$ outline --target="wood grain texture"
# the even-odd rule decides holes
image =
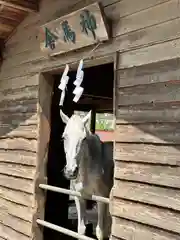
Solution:
[[[18,88],[20,89],[5,90],[2,92],[0,92],[0,102],[3,101],[7,101],[7,100],[11,101],[20,100],[25,98],[26,99],[33,99],[38,97],[38,87],[36,86],[30,86],[32,87]]]
[[[15,203],[29,207],[32,207],[33,205],[33,195],[29,193],[24,192],[13,189],[5,188],[7,187],[0,186],[0,197]]]
[[[148,9],[160,4],[170,1],[168,0],[154,0],[150,1],[136,0],[136,2],[132,2],[131,0],[124,0],[120,1],[116,1],[116,3],[110,5],[105,8],[105,12],[108,16],[110,18],[114,20],[118,20],[126,16],[132,15],[132,14],[140,12],[146,9]]]
[[[8,100],[6,101],[2,101],[0,104],[0,113],[4,112],[3,113],[1,116],[1,119],[5,117],[6,115],[6,114],[14,116],[11,114],[19,114],[20,116],[24,114],[25,116],[27,113],[28,119],[30,116],[28,115],[33,114],[35,114],[37,111],[37,98],[33,99],[22,99],[14,101],[12,101],[12,102]]]
[[[29,236],[30,238],[31,234],[31,223],[28,222],[21,219],[17,218],[14,216],[8,214],[8,212],[2,210],[2,212],[0,214],[0,223],[4,224],[3,225],[11,227],[13,230],[18,231],[18,232],[24,234],[22,235]]]
[[[123,50],[123,51],[128,50],[132,45],[132,48],[136,48],[139,46],[147,46],[149,42],[151,44],[177,38],[177,31],[175,30],[173,34],[170,30],[171,28],[173,32],[174,28],[168,27],[165,23],[165,27],[159,26],[159,30],[163,29],[162,30],[162,34],[160,34],[158,30],[157,32],[157,28],[155,25],[152,31],[156,31],[153,34],[153,32],[149,34],[150,38],[148,41],[148,37],[146,37],[150,30],[148,28],[147,33],[145,32],[140,32],[138,38],[138,32],[136,36],[134,35],[130,38],[129,36],[129,43],[127,46],[127,37],[125,40],[125,47],[121,47],[122,39],[117,39],[117,43],[116,40],[115,40],[109,44],[103,46],[99,48],[96,52],[95,56],[100,56],[101,52],[106,53],[112,53],[118,50],[124,49]],[[14,69],[12,69],[12,65],[9,61],[13,60],[12,61],[12,63],[16,63],[21,64],[21,68],[16,65],[18,68],[17,72],[12,74],[11,76],[16,76],[16,74],[20,74],[20,76],[24,75],[26,70],[27,73],[36,72],[40,71],[43,67],[47,60],[42,56],[38,50],[37,41],[35,38],[35,44],[31,44],[33,43],[31,41],[29,45],[30,46],[36,47],[34,49],[30,48],[28,52],[26,46],[26,51],[24,48],[23,54],[21,57],[19,54],[18,59],[14,56],[15,58],[10,58],[6,61],[4,62],[2,70],[6,70],[6,75],[9,67],[10,69],[14,71]],[[144,37],[146,38],[140,43],[135,44],[131,43],[133,39],[141,39]],[[32,36],[27,36],[31,39],[36,34],[33,29],[33,26],[32,29]],[[68,58],[68,62],[73,62],[71,55],[69,55]],[[26,64],[25,63],[29,65],[26,69],[23,70],[23,64]],[[157,19],[158,24],[160,23],[164,24],[165,20],[160,21]],[[32,66],[32,64],[28,64],[31,62],[36,62],[35,66]],[[164,3],[152,8],[152,9],[156,9],[156,7],[166,4]],[[173,22],[172,25],[176,25],[178,27],[178,23]],[[86,49],[85,51],[83,50],[81,53],[82,56],[82,52],[86,55]],[[61,65],[59,62],[59,66],[64,64],[64,55],[63,58],[63,62]],[[157,14],[158,18],[161,17],[161,14]],[[48,60],[49,64],[49,68],[50,67],[51,61]],[[169,20],[170,19],[166,16],[168,22]],[[164,14],[168,14],[167,10]],[[22,43],[19,47],[20,48],[22,47]],[[78,59],[78,55],[77,53],[77,58],[75,59]],[[38,70],[35,70],[37,66]],[[31,59],[31,55],[33,54],[32,58]],[[6,62],[7,64],[7,70],[6,67]],[[167,9],[169,8],[166,5]],[[16,36],[13,38],[16,39]],[[175,4],[173,6],[177,4],[175,2]],[[159,11],[160,11],[160,7],[159,7]],[[134,23],[134,19],[132,22]],[[55,64],[54,59],[53,62]],[[154,16],[153,13],[152,16]],[[28,34],[23,34],[26,35]],[[61,59],[60,57],[59,60]],[[28,58],[28,63],[27,61]],[[161,60],[163,59],[158,59]]]
[[[71,63],[75,62],[84,55],[85,57],[89,52],[89,48],[76,53],[70,53],[66,55],[68,56],[58,57],[52,60],[46,59],[39,53],[37,49],[31,49],[27,50],[21,55],[15,56],[7,61],[4,61],[1,74],[2,78],[8,79],[16,76],[20,76],[28,74],[46,70],[47,71],[52,69],[63,65],[66,63]],[[120,64],[118,68],[123,68],[141,65],[148,63],[166,60],[168,59],[177,58],[179,46],[175,51],[171,51],[172,44],[177,45],[179,44],[178,40],[174,40],[174,43],[167,42],[160,45],[164,45],[161,50],[158,45],[146,47],[144,50],[145,57],[139,55],[139,52],[129,51],[131,49],[140,47],[144,47],[148,45],[148,41],[147,37],[140,45],[133,45],[132,41],[129,37],[128,45],[123,51],[127,50],[130,52],[125,52],[121,54],[121,59]],[[117,51],[122,49],[121,47],[122,39],[117,38],[106,44],[104,44],[97,49],[93,54],[95,58],[98,58],[108,54],[111,54]],[[163,35],[155,33],[150,34],[151,37],[154,36],[154,38],[149,40],[150,45],[156,42],[161,43],[165,38],[159,36]],[[166,40],[178,38],[175,36],[170,31]],[[159,26],[160,29],[164,29],[164,32],[167,33],[167,29],[173,29],[169,27],[165,29]],[[167,48],[167,50],[165,53],[162,49]],[[132,37],[132,39],[137,39],[137,36]],[[152,57],[147,58],[147,53],[150,57],[152,54]],[[146,36],[146,33],[142,34],[140,35]],[[154,31],[156,30],[156,26],[154,26]],[[157,51],[161,52],[156,55]],[[7,69],[11,68],[11,72]],[[138,56],[133,57],[134,54]],[[174,23],[172,21],[172,26]],[[126,60],[128,61],[126,65]],[[127,39],[124,40],[127,42]],[[9,61],[12,61],[11,64]],[[156,57],[158,54],[158,58]],[[174,32],[177,33],[177,31]]]
[[[38,85],[38,76],[37,74],[35,75],[28,75],[17,78],[10,79],[6,81],[0,81],[0,89],[4,91],[10,89],[14,89],[27,87],[36,86]]]
[[[0,149],[5,150],[21,150],[19,151],[23,150],[27,151],[36,152],[37,150],[37,141],[35,140],[30,140],[22,138],[15,138],[13,139],[7,138],[3,139],[0,139]]]
[[[2,213],[4,211],[11,215],[16,217],[22,219],[31,223],[32,221],[32,217],[33,209],[29,207],[23,206],[12,202],[2,198],[0,198],[0,207]]]
[[[28,1],[22,2],[23,1],[13,0],[0,0],[0,4],[1,4],[6,7],[10,7],[10,8],[19,10],[20,11],[20,15],[21,15],[21,11],[24,12],[31,12],[29,13],[34,12],[32,13],[37,12],[38,8],[37,9],[37,4],[35,2],[31,1],[32,2]]]
[[[151,240],[153,239],[158,240],[179,240],[180,238],[180,236],[177,234],[169,233],[165,231],[157,229],[154,228],[146,225],[131,221],[124,219],[120,219],[117,217],[113,217],[113,224],[112,231],[113,237],[110,238],[113,240],[123,239],[130,240],[144,240],[142,239]]]
[[[19,31],[17,31],[13,38],[7,43],[7,49],[5,49],[5,58],[10,52],[10,51],[14,53],[19,53],[19,51],[23,51],[28,50],[26,49],[30,47],[35,49],[33,50],[39,50],[38,47],[36,37],[38,29],[33,29],[33,27],[39,24],[41,24],[41,21],[44,22],[42,19],[40,19],[45,17],[43,11],[45,9],[41,9],[41,17],[42,18],[36,20],[30,16],[29,17],[26,22],[28,22],[27,23],[23,29],[23,25],[22,23],[21,32],[23,31],[24,33],[25,41],[21,42],[21,46],[20,48],[21,35]],[[124,16],[130,14],[131,14],[137,11],[138,12],[144,9],[158,4],[166,1],[162,0],[154,1],[154,0],[150,2],[139,0],[136,1],[136,4],[129,4],[130,1],[114,1],[114,5],[110,3],[112,2],[105,0],[105,3],[104,0],[102,1],[98,1],[103,4],[104,9],[103,9],[107,17],[113,22],[118,19],[119,21],[119,15]],[[61,16],[63,15],[61,15],[56,13],[53,15],[56,15],[53,20]],[[94,1],[86,1],[86,4],[82,6],[84,6],[92,3]],[[55,2],[52,6],[52,11],[57,11],[57,9],[53,9],[56,4]],[[105,7],[104,8],[105,5],[110,5]],[[47,19],[45,22],[48,22]],[[82,3],[85,1],[81,1]],[[120,6],[121,4],[121,8],[119,8]],[[50,10],[48,13],[50,14]],[[33,24],[29,23],[33,22]],[[78,4],[75,5],[78,6]],[[46,5],[45,1],[44,2]],[[79,8],[81,7],[80,5]]]
[[[138,208],[131,208],[128,203],[124,209],[127,218],[134,217],[131,221],[124,220],[113,224],[113,235],[122,239],[149,240],[153,239],[160,240],[171,240],[180,239],[178,234],[168,233],[164,222],[166,217],[169,228],[173,226],[173,231],[177,232],[178,220],[168,213],[165,208],[171,208],[179,211],[179,193],[174,187],[179,188],[179,161],[178,156],[179,150],[177,146],[179,142],[179,102],[168,103],[164,101],[168,96],[168,101],[174,98],[178,101],[179,89],[176,84],[168,85],[169,91],[161,86],[170,80],[179,80],[179,61],[166,62],[167,59],[173,59],[179,57],[180,42],[179,44],[179,27],[180,19],[178,1],[173,0],[169,1],[164,0],[150,1],[137,0],[136,3],[128,0],[116,1],[103,0],[104,11],[113,23],[113,32],[114,38],[108,43],[99,47],[94,53],[95,61],[99,58],[117,51],[121,53],[118,68],[123,69],[118,72],[119,81],[118,87],[123,88],[144,84],[140,87],[124,89],[122,100],[119,104],[119,108],[117,112],[118,138],[117,148],[115,154],[120,171],[115,170],[118,177],[129,181],[124,185],[116,186],[116,194],[134,201],[138,201],[143,205],[134,205]],[[31,114],[37,111],[36,104],[32,99],[37,99],[39,88],[32,90],[31,86],[38,86],[38,78],[30,74],[63,67],[67,63],[71,63],[73,67],[79,59],[89,53],[90,48],[74,53],[52,59],[47,59],[40,53],[39,42],[36,38],[39,26],[58,17],[62,16],[63,11],[73,8],[74,2],[79,7],[80,1],[62,1],[60,10],[58,0],[53,1],[51,9],[47,9],[48,0],[44,0],[41,7],[41,12],[36,16],[29,16],[21,25],[13,37],[7,44],[4,63],[1,69],[0,80],[0,87],[2,95],[0,95],[0,116],[4,110],[4,115],[1,119],[0,123],[9,125],[11,120],[15,121],[13,125],[20,123],[23,127],[28,126],[36,119],[30,120]],[[31,165],[36,164],[30,154],[25,156],[24,149],[29,153],[37,151],[36,143],[32,144],[26,139],[8,139],[0,141],[0,146],[4,146],[0,153],[0,162],[9,164],[14,161],[11,152],[20,153],[17,157],[17,163]],[[34,192],[34,187],[32,181],[18,178],[5,176],[0,173],[0,185],[4,185],[1,196],[21,204],[29,197],[21,191]],[[13,240],[25,240],[28,238],[17,232],[0,224],[0,236]],[[119,125],[123,123],[142,123],[137,125],[127,126]],[[37,173],[37,185],[40,180],[44,181],[43,174],[39,177]],[[162,224],[165,229],[161,231],[157,228],[157,224]],[[20,116],[17,122],[16,107],[19,113],[26,113]],[[4,149],[13,149],[5,156]],[[158,210],[147,204],[161,206]],[[12,188],[8,195],[5,186]],[[144,66],[140,68],[125,69],[134,66]],[[142,124],[144,123],[159,122],[163,124]],[[13,191],[13,187],[20,192],[16,195]],[[46,141],[43,141],[43,150],[46,146]],[[39,201],[38,210],[43,206]],[[157,92],[162,88],[162,96]],[[128,144],[119,143],[128,140]],[[154,98],[157,103],[150,103]],[[165,60],[160,64],[156,63],[161,60]],[[137,220],[144,223],[145,224],[136,223]],[[154,66],[147,65],[155,62]],[[39,159],[43,160],[43,153]],[[123,188],[120,194],[119,187]],[[137,142],[150,144],[137,144]],[[159,146],[155,143],[165,144]],[[148,89],[150,84],[155,84]],[[31,203],[27,199],[27,205]],[[28,90],[23,92],[24,87]],[[153,184],[162,185],[158,187]],[[157,220],[163,218],[162,222]],[[152,227],[145,225],[149,223]],[[171,89],[175,95],[171,94]],[[127,165],[122,165],[127,161]],[[4,162],[3,157],[7,158]],[[12,117],[8,119],[8,115]]]
[[[6,240],[6,239],[21,240],[29,240],[29,237],[24,235],[23,234],[16,231],[9,227],[4,225],[1,222],[0,224],[0,238],[2,235],[2,239],[3,238]]]
[[[116,142],[115,144],[114,159],[119,160],[130,162],[139,162],[144,163],[157,164],[173,166],[180,166],[180,161],[179,157],[180,151],[180,147],[176,146],[157,145],[149,144],[124,143],[120,143]]]
[[[24,179],[11,176],[7,176],[7,175],[0,174],[0,186],[8,188],[14,190],[12,189],[20,191],[27,193],[33,194],[34,192],[34,185],[32,181],[33,180],[28,179]]]
[[[115,164],[115,178],[125,180],[133,181],[137,182],[153,184],[161,186],[164,186],[172,188],[180,188],[180,167],[176,167],[153,165],[146,164],[146,165],[142,163],[130,163],[118,161],[116,161]]]
[[[133,50],[161,43],[174,40],[180,37],[180,34],[178,30],[178,27],[180,19],[178,18],[165,22],[160,23],[155,25],[146,27],[135,31],[129,32],[126,34],[121,35],[116,37],[116,42],[119,43],[119,48],[117,45],[117,51],[118,49],[121,53],[124,52]]]
[[[37,137],[37,125],[23,126],[16,126],[18,127],[8,124],[3,124],[1,125],[0,134],[0,139],[3,139],[7,137],[12,138],[19,138],[32,139],[36,139]]]
[[[38,141],[38,145],[37,160],[35,176],[34,178],[35,186],[34,203],[35,205],[34,209],[32,234],[33,238],[36,238],[40,240],[43,239],[43,233],[39,227],[36,222],[36,219],[44,219],[44,215],[45,201],[46,200],[44,194],[40,188],[39,189],[39,184],[42,183],[47,184],[47,177],[46,168],[48,160],[48,153],[50,137],[51,128],[50,124],[51,120],[51,106],[53,91],[53,86],[54,80],[51,75],[47,74],[42,75],[41,73],[39,80],[40,86],[39,98],[38,111],[39,120],[38,131],[39,136]]]
[[[163,22],[174,19],[180,16],[179,12],[180,8],[179,3],[178,5],[178,0],[170,0],[172,1],[167,1],[162,4],[156,5],[155,7],[151,7],[146,9],[122,18],[118,18],[120,19],[115,23],[113,27],[115,30],[113,35],[115,36],[119,35],[126,34],[129,32],[134,31]],[[142,19],[146,19],[143,22]],[[134,5],[136,5],[135,2]]]
[[[6,110],[3,115],[2,113],[4,112],[2,110],[0,118],[0,123],[4,128],[8,128],[9,126],[9,130],[11,130],[15,129],[19,127],[25,127],[29,128],[31,127],[33,131],[33,129],[35,126],[36,125],[37,127],[38,122],[37,113],[17,113],[19,112],[13,113],[9,112],[9,114]],[[3,130],[2,133],[3,135]],[[4,130],[5,132],[5,129]]]
[[[116,125],[115,135],[115,139],[117,142],[142,143],[153,143],[174,144],[179,144],[180,140],[180,124],[178,123],[156,123],[152,124],[146,124],[130,125],[124,124],[126,125]]]
[[[149,123],[178,123],[180,118],[180,101],[176,102],[175,100],[175,102],[171,102],[153,103],[145,103],[134,105],[129,105],[125,106],[119,105],[117,109],[117,113],[116,116],[117,118],[116,123],[118,124],[122,124],[126,123],[130,124]]]
[[[162,83],[157,83],[146,85],[147,84],[142,85],[138,85],[131,87],[121,88],[119,89],[119,93],[117,97],[117,101],[122,105],[145,104],[143,103],[153,103],[174,102],[179,102],[180,100],[180,81],[178,80],[173,81],[173,80],[168,82]]]
[[[1,150],[0,151],[0,162],[9,163],[15,163],[23,165],[35,166],[36,164],[36,153],[25,151],[21,151],[17,150],[13,151],[7,150],[9,151]],[[14,157],[15,156],[17,157]]]
[[[5,174],[11,176],[19,177],[25,179],[29,179],[33,180],[35,175],[35,167],[33,166],[21,165],[14,163],[6,163],[8,162],[4,163],[0,162],[0,174]]]
[[[126,69],[122,69],[117,71],[117,86],[120,87],[129,87],[137,85],[159,83],[164,82],[164,83],[174,81],[175,82],[180,79],[180,71],[179,69],[180,63],[179,59],[169,59],[171,60],[167,60],[154,63],[147,64],[140,66],[130,68]]]
[[[174,212],[169,210],[162,209],[155,207],[147,205],[140,204],[136,202],[135,203],[130,201],[122,200],[123,199],[114,198],[111,207],[111,211],[112,215],[117,216],[137,222],[141,223],[146,224],[160,228],[164,230],[168,230],[176,233],[179,234],[180,232],[179,223],[180,225],[180,215],[178,212]]]
[[[176,211],[180,211],[180,192],[175,189],[161,187],[140,183],[131,182],[129,181],[115,180],[113,189],[112,194],[115,197],[133,201],[150,205],[153,205],[166,208],[175,210]]]
[[[104,49],[103,51],[107,53],[112,53],[116,51],[124,52],[138,48],[147,46],[176,39],[179,37],[179,33],[178,28],[180,19],[174,19],[174,20],[166,22],[161,23],[157,25],[149,27],[139,30],[130,32],[130,33],[114,38],[110,43],[111,44],[106,44],[99,47],[95,52],[100,54],[101,53],[100,49]],[[7,56],[6,62],[4,60],[3,68],[8,69],[16,66],[35,61],[37,62],[42,61],[46,61],[46,57],[41,53],[37,44],[37,40],[34,36],[34,29],[32,29],[32,33],[25,33],[25,35],[30,34],[30,35],[27,40],[18,47],[13,46],[12,51],[13,49],[13,56]],[[82,49],[81,54],[87,55],[85,50]],[[64,58],[64,56],[60,56],[59,59]],[[68,54],[70,59],[71,55],[72,54]],[[21,41],[19,40],[17,44]],[[11,48],[9,48],[9,52],[10,50]],[[10,52],[7,54],[11,54]],[[69,62],[71,62],[70,60],[69,58]],[[28,71],[31,72],[33,71]]]
[[[145,47],[127,52],[121,53],[120,58],[119,66],[118,67],[119,69],[123,69],[135,66],[140,66],[142,65],[160,61],[164,61],[170,59],[174,59],[178,58],[179,54],[180,44],[180,39],[176,39],[176,40],[164,42],[165,43],[161,43],[154,45]],[[166,49],[166,51],[162,50]]]

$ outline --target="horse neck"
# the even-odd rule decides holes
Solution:
[[[81,162],[83,167],[86,168],[91,168],[101,162],[97,160],[99,159],[97,158],[101,158],[101,143],[102,142],[98,141],[97,135],[90,133],[89,133],[84,141],[84,143],[82,147],[83,149],[82,148]]]

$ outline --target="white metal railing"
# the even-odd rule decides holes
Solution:
[[[78,233],[73,231],[56,225],[40,219],[36,219],[38,220],[36,222],[40,225],[57,231],[75,238],[83,240],[93,240],[95,239],[79,234]],[[53,186],[45,184],[41,184],[38,186],[42,189],[65,194],[80,197],[82,197],[80,193],[76,191],[66,189]],[[109,198],[102,197],[100,196],[92,195],[91,198],[87,198],[85,199],[93,200],[98,202],[102,202],[108,204],[110,203]]]
[[[37,223],[42,226],[52,229],[59,232],[70,236],[78,239],[85,240],[93,240],[95,239],[79,234],[78,233],[65,228],[61,227],[45,221],[43,220],[37,219]]]
[[[44,184],[40,184],[39,187],[42,189],[51,191],[65,194],[74,196],[81,197],[81,196],[80,192],[75,191],[67,189],[57,187],[49,185]],[[87,198],[85,199],[92,200],[105,203],[108,204],[109,204],[109,198],[102,197],[100,196],[92,195],[91,198]]]

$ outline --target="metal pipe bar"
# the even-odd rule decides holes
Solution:
[[[46,227],[59,232],[70,236],[78,239],[85,240],[93,240],[95,239],[79,234],[78,233],[68,229],[64,228],[48,222],[43,220],[38,219],[36,220],[37,224],[38,224],[42,226]]]
[[[51,191],[65,194],[79,197],[82,197],[81,193],[76,191],[66,189],[53,186],[44,184],[40,184],[39,187],[42,189]],[[89,200],[93,200],[98,202],[102,202],[108,204],[109,204],[110,201],[109,198],[102,197],[100,196],[92,195],[91,198],[85,197],[85,199]],[[83,197],[84,199],[84,196]]]

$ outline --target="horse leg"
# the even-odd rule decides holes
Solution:
[[[96,230],[96,236],[98,239],[99,240],[103,240],[104,234],[104,218],[106,207],[105,203],[98,202],[97,204],[98,216],[98,220]]]
[[[84,235],[85,233],[86,228],[85,224],[86,210],[85,204],[85,200],[81,198],[75,197],[74,200],[75,198],[76,210],[77,208],[78,222],[78,233]]]

